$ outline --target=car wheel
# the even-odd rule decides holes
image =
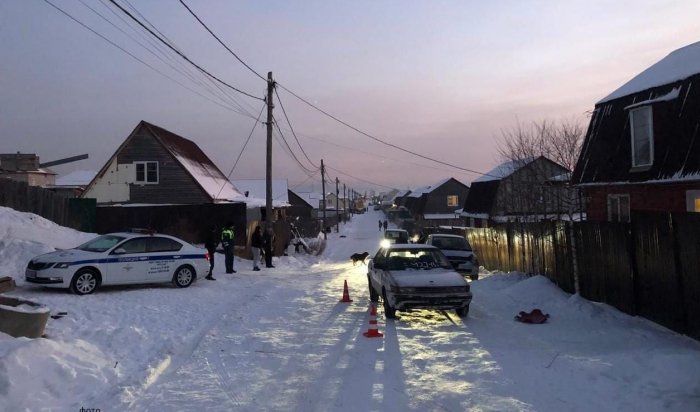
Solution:
[[[190,265],[185,265],[178,268],[175,272],[172,280],[173,284],[179,288],[184,288],[190,286],[194,280],[195,276],[194,270]]]
[[[379,301],[379,296],[372,286],[370,277],[369,275],[367,276],[368,280],[368,287],[369,291],[370,301],[375,303]]]
[[[460,318],[464,318],[468,316],[469,310],[470,305],[467,305],[467,306],[456,309],[456,313]]]
[[[470,274],[470,279],[473,281],[478,280],[479,275],[477,274],[472,274],[471,276]]]
[[[90,294],[94,292],[97,288],[99,286],[100,280],[99,276],[97,272],[91,269],[81,269],[75,273],[71,282],[70,287],[71,292],[80,295]]]
[[[383,298],[383,306],[386,319],[394,319],[396,316],[396,309],[393,307],[388,303],[388,299],[386,297],[386,293],[387,292],[383,291],[382,300]]]

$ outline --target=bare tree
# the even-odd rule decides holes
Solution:
[[[531,164],[526,173],[521,173],[518,180],[509,182],[512,187],[510,201],[514,209],[521,213],[521,222],[528,213],[536,216],[541,215],[546,219],[550,213],[559,218],[565,213],[568,217],[569,241],[571,245],[575,292],[579,293],[578,263],[576,256],[576,240],[573,229],[574,216],[578,210],[578,192],[571,186],[570,178],[579,156],[585,132],[582,122],[573,120],[553,121],[543,120],[539,122],[533,122],[528,128],[520,124],[509,130],[502,131],[503,141],[498,150],[503,162],[515,162],[515,168]],[[547,167],[545,162],[530,163],[541,155],[568,169],[569,173],[564,176],[554,176],[552,169]],[[531,244],[530,250],[533,254],[531,261],[535,272],[541,268],[540,255],[535,250],[541,250],[542,244],[539,248]],[[522,238],[525,239],[525,228],[521,225]],[[541,240],[545,236],[538,236]],[[523,247],[523,261],[525,252]]]

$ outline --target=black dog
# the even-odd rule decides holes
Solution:
[[[351,258],[353,262],[353,266],[355,266],[358,261],[363,262],[361,263],[365,264],[365,259],[369,256],[369,252],[365,252],[361,253],[355,253],[351,255]]]

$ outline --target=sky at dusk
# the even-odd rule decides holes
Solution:
[[[467,169],[486,172],[500,162],[496,148],[504,130],[538,120],[575,120],[587,126],[587,114],[596,102],[675,49],[700,40],[700,1],[685,1],[351,1],[233,1],[185,0],[195,13],[248,65],[265,77],[270,70],[281,85],[347,123],[389,143]],[[222,101],[218,90],[180,60],[164,58],[144,33],[134,31],[127,18],[105,0],[49,0],[66,12],[162,73],[158,73],[102,39],[42,0],[1,0],[0,5],[0,153],[36,153],[45,161],[86,153],[90,159],[54,168],[59,174],[79,170],[99,170],[139,122],[143,119],[196,142],[225,174],[229,174],[252,129],[252,137],[230,178],[265,178],[265,126],[253,124],[264,103],[231,91]],[[426,160],[376,142],[324,116],[279,87],[278,94],[311,166],[297,144],[277,102],[274,114],[290,147],[306,168],[314,170],[323,158],[331,175],[355,189],[414,188],[452,176],[467,184],[480,176]],[[132,6],[188,57],[230,85],[262,98],[267,84],[234,58],[175,0],[128,0]],[[320,176],[303,171],[278,136],[273,143],[273,178],[287,178],[291,188],[320,190]],[[131,11],[127,0],[115,0]]]

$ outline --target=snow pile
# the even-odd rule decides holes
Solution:
[[[329,233],[325,242],[322,234],[314,241],[326,248],[320,257],[302,253],[274,259],[275,268],[252,272],[252,261],[235,259],[236,275],[223,274],[223,255],[216,255],[215,282],[200,279],[186,290],[163,285],[109,287],[98,290],[94,295],[78,296],[21,283],[10,295],[39,302],[56,312],[67,312],[66,316],[48,321],[45,339],[12,338],[0,332],[0,410],[78,410],[82,407],[106,410],[232,410],[333,411],[478,410],[531,411],[588,410],[681,411],[700,410],[700,344],[641,318],[630,317],[609,306],[566,294],[542,276],[529,277],[518,273],[482,272],[481,280],[470,283],[474,297],[468,319],[461,320],[453,313],[434,311],[399,312],[398,320],[386,321],[380,306],[378,320],[383,339],[368,339],[361,335],[368,329],[367,266],[350,262],[350,254],[364,251],[375,252],[382,233],[375,225],[382,212],[369,211],[340,226],[340,233]],[[32,256],[57,247],[71,247],[93,236],[57,226],[35,216],[0,208],[1,249],[0,273],[21,272]],[[544,325],[525,325],[512,319],[520,311],[535,308],[551,315]],[[338,303],[346,280],[354,303]]]

